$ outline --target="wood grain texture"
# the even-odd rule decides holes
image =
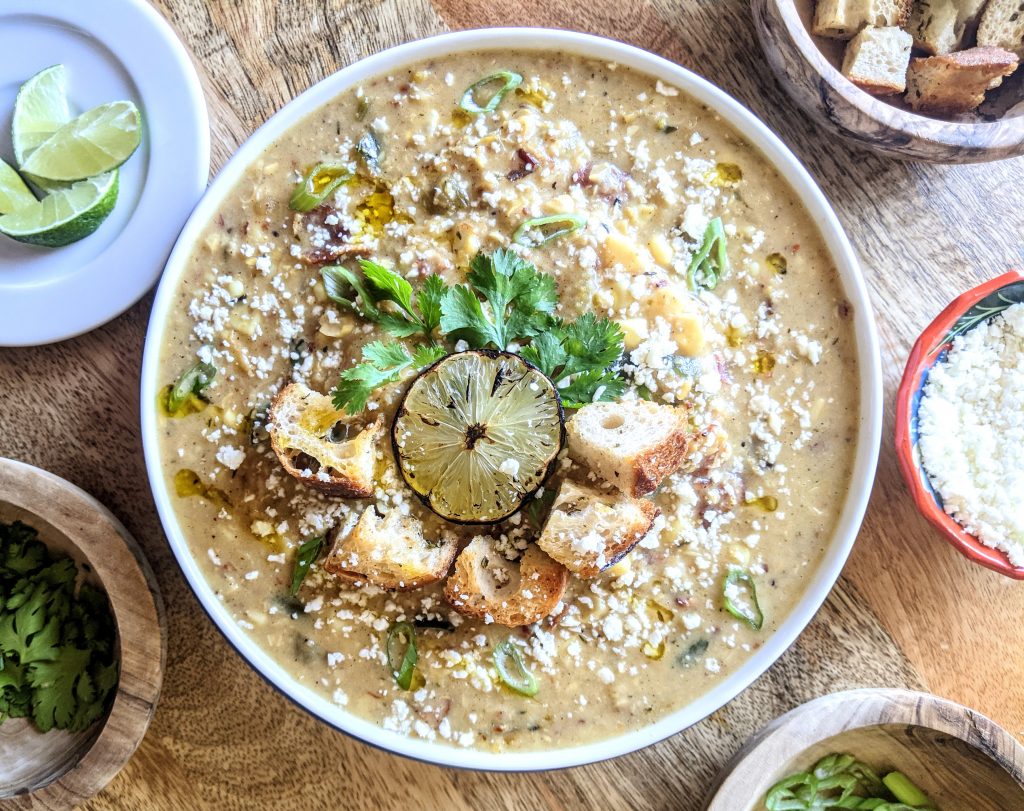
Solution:
[[[755,735],[726,767],[711,790],[705,811],[761,811],[760,799],[778,781],[791,774],[808,770],[820,759],[834,752],[848,753],[882,773],[893,770],[902,771],[938,808],[954,810],[999,811],[1024,807],[1024,746],[986,717],[960,705],[922,693],[889,689],[852,691],[821,697],[786,714]]]
[[[111,507],[146,548],[168,605],[169,655],[163,695],[150,732],[129,765],[89,809],[407,808],[416,805],[452,809],[558,809],[615,808],[696,810],[713,777],[749,736],[777,715],[823,693],[868,685],[928,689],[978,709],[1022,736],[1024,709],[1018,692],[1024,676],[1024,625],[1005,618],[1024,616],[1024,588],[965,561],[915,513],[896,468],[889,414],[877,483],[864,530],[838,588],[795,646],[744,694],[701,724],[674,738],[612,763],[551,774],[517,776],[450,771],[396,758],[350,740],[308,717],[265,684],[223,641],[190,593],[164,542],[145,478],[139,435],[138,370],[149,299],[95,332],[49,348],[0,350],[0,453],[41,465],[87,488]],[[746,0],[566,0],[560,4],[537,0],[251,0],[243,5],[230,0],[160,0],[156,3],[194,55],[210,107],[215,170],[244,138],[293,95],[356,58],[397,43],[450,29],[515,24],[573,28],[630,42],[685,64],[737,97],[781,135],[822,185],[860,254],[878,314],[889,410],[907,353],[918,333],[957,292],[1020,262],[1024,212],[1011,196],[1024,182],[1024,160],[958,168],[899,163],[855,150],[807,119],[776,83],[761,53]]]
[[[117,627],[120,671],[117,689],[108,716],[87,730],[73,735],[61,732],[41,734],[25,720],[9,720],[0,727],[0,795],[3,808],[60,811],[77,806],[103,788],[119,772],[140,743],[153,716],[160,691],[166,654],[162,602],[153,573],[138,546],[115,517],[79,488],[54,475],[16,461],[0,458],[0,521],[22,520],[34,527],[51,550],[68,555],[106,592]]]
[[[807,27],[813,5],[812,0],[751,0],[751,8],[760,40],[769,63],[788,92],[807,113],[824,127],[868,148],[895,157],[943,163],[962,163],[998,160],[1024,154],[1024,116],[1007,116],[996,121],[950,122],[913,113],[907,109],[877,98],[859,89],[844,77],[811,36]],[[1014,80],[1011,91],[1019,95],[1019,87]]]

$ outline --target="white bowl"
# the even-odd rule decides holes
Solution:
[[[794,641],[820,607],[840,573],[855,540],[871,490],[880,440],[882,408],[881,372],[877,337],[868,296],[855,256],[829,203],[795,156],[754,115],[722,91],[682,67],[631,46],[589,35],[544,29],[510,28],[457,32],[398,46],[356,62],[310,88],[267,121],[223,168],[185,226],[172,253],[154,303],[142,369],[142,427],[145,455],[154,497],[171,546],[186,577],[199,600],[226,638],[269,682],[304,709],[333,726],[365,742],[399,754],[442,765],[508,771],[564,768],[594,762],[635,751],[683,730],[723,706],[760,676]],[[160,383],[158,364],[167,314],[175,304],[175,292],[196,239],[249,165],[296,122],[345,90],[379,74],[422,60],[454,53],[501,48],[572,53],[614,62],[648,74],[683,90],[731,124],[767,157],[789,181],[823,235],[853,310],[860,369],[860,429],[851,483],[835,535],[804,594],[788,618],[744,664],[691,704],[646,726],[599,742],[553,750],[499,754],[463,749],[403,736],[349,713],[307,687],[298,683],[236,624],[205,579],[180,528],[165,481],[158,444],[160,435],[154,407]]]

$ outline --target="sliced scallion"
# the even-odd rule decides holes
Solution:
[[[216,368],[211,364],[202,361],[198,361],[184,371],[169,391],[166,404],[168,412],[172,414],[179,411],[193,394],[198,396],[213,380],[216,375]]]
[[[538,682],[526,667],[518,648],[509,638],[496,645],[493,654],[494,664],[503,683],[513,690],[525,696],[532,697],[539,691]]]
[[[289,205],[292,210],[302,212],[308,212],[322,204],[338,187],[352,179],[353,175],[346,167],[339,164],[319,163],[310,171],[296,187],[290,199]]]
[[[389,630],[386,643],[386,650],[388,663],[396,682],[401,689],[408,690],[412,687],[418,659],[415,634],[415,629],[411,623],[404,621],[394,623]]]
[[[735,565],[729,568],[723,587],[723,606],[728,613],[743,621],[754,630],[759,630],[763,627],[764,616],[758,601],[755,582],[748,571]]]
[[[516,230],[513,235],[513,242],[526,246],[537,247],[545,244],[557,238],[576,231],[584,227],[587,222],[587,217],[583,215],[568,214],[557,214],[533,218],[524,221]]]
[[[882,781],[885,786],[898,801],[915,808],[929,806],[931,801],[920,789],[901,772],[895,771],[883,776]]]
[[[503,70],[494,73],[479,80],[467,88],[460,99],[459,105],[461,109],[468,113],[476,115],[490,113],[497,108],[506,94],[520,86],[523,80],[522,75],[511,71]],[[477,93],[489,85],[495,84],[499,82],[503,84],[482,104],[477,101]]]
[[[701,247],[693,257],[687,271],[687,279],[690,289],[694,291],[701,287],[711,291],[716,288],[721,278],[730,268],[726,247],[726,239],[723,223],[719,216],[709,221],[706,227]]]

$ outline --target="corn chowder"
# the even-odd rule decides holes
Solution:
[[[327,104],[267,150],[210,222],[178,290],[162,360],[162,459],[180,523],[210,582],[239,625],[299,680],[347,710],[400,733],[494,752],[576,745],[645,725],[689,703],[745,661],[784,621],[828,545],[849,481],[856,434],[857,374],[852,315],[818,232],[783,178],[726,124],[674,88],[622,67],[563,55],[495,51],[431,61],[379,77]]]

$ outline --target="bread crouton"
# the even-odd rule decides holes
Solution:
[[[633,498],[616,491],[601,491],[566,480],[562,484],[537,544],[551,557],[582,578],[592,578],[624,557],[648,533],[660,511],[650,500]]]
[[[323,565],[326,571],[349,580],[368,582],[388,590],[411,590],[439,581],[447,575],[459,544],[454,534],[445,531],[435,538],[427,538],[423,523],[413,515],[404,515],[396,508],[381,517],[373,506],[366,508],[353,528],[339,527],[332,532],[332,548]]]
[[[1016,54],[1018,58],[1024,58],[1024,2],[1020,0],[989,0],[982,13],[977,35],[977,46],[999,48]]]
[[[842,39],[850,39],[866,26],[870,25],[880,27],[902,27],[906,25],[910,15],[912,0],[818,0],[812,24],[812,33],[819,36]]]
[[[945,54],[959,49],[962,45],[963,29],[958,20],[958,9],[953,0],[916,0],[907,28],[913,38],[913,46],[931,55]]]
[[[713,433],[721,431],[715,426],[699,429],[691,428],[685,409],[639,400],[613,403],[602,402],[585,405],[568,423],[566,429],[570,457],[628,495],[639,497],[652,493],[665,477],[681,469],[693,469],[704,464],[704,456]]]
[[[493,539],[477,535],[458,556],[453,573],[445,584],[445,598],[455,610],[466,616],[511,627],[533,624],[552,613],[562,597],[568,581],[568,571],[534,544],[529,545],[518,561],[509,561],[497,550]]]
[[[383,439],[385,429],[382,417],[350,439],[345,438],[349,430],[350,419],[335,408],[329,397],[310,390],[302,384],[293,383],[284,387],[275,398],[268,413],[268,427],[272,448],[287,472],[304,483],[328,495],[351,498],[368,498],[373,496],[375,487],[376,451]]]
[[[879,28],[868,25],[847,44],[841,71],[854,84],[867,92],[877,95],[902,93],[905,89],[907,68],[909,64],[913,42],[911,35],[897,27]]]
[[[963,113],[976,109],[984,99],[986,91],[998,86],[1004,77],[1010,75],[1019,64],[1016,54],[997,48],[974,48],[952,54],[912,59],[907,76],[907,103],[916,111],[947,115]]]

